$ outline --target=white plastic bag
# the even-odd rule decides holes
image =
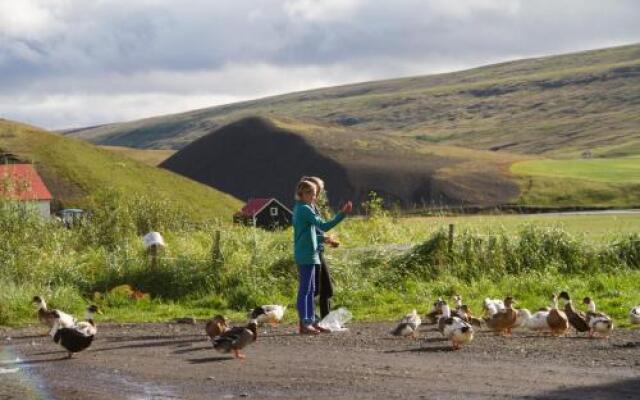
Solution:
[[[319,326],[332,332],[339,332],[349,330],[343,326],[352,319],[352,315],[347,309],[343,308],[339,308],[339,309],[332,311],[319,322]]]

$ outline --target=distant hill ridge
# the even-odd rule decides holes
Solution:
[[[74,130],[69,135],[102,144],[147,148],[180,148],[224,125],[248,116],[282,116],[331,125],[339,125],[363,132],[377,132],[385,135],[414,137],[427,142],[522,154],[541,154],[551,157],[577,157],[583,150],[592,149],[595,156],[624,156],[638,153],[640,135],[640,44],[554,56],[513,61],[452,73],[369,82],[300,92],[135,121]]]

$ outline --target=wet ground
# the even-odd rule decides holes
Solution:
[[[596,340],[579,337],[554,338],[533,336],[525,332],[516,332],[513,338],[497,337],[481,331],[473,343],[459,351],[453,352],[439,334],[424,326],[418,340],[389,337],[390,323],[352,324],[349,331],[312,337],[297,337],[292,326],[261,328],[258,341],[246,349],[247,360],[240,361],[216,352],[203,334],[203,325],[159,324],[112,324],[99,326],[99,333],[91,348],[69,360],[62,358],[67,355],[48,337],[39,336],[43,328],[0,330],[0,399],[225,399],[242,398],[265,399],[470,399],[506,398],[554,399],[640,399],[640,331],[617,330],[610,340]]]

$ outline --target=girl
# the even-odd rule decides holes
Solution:
[[[315,291],[314,296],[319,297],[320,319],[324,318],[330,312],[330,300],[333,295],[333,288],[330,276],[330,271],[324,255],[325,244],[334,247],[339,247],[339,242],[329,235],[325,235],[323,231],[316,227],[318,242],[318,252],[320,263],[315,269]],[[311,205],[317,215],[321,215],[318,206],[320,199],[324,192],[325,187],[324,182],[320,177],[303,177],[302,181],[309,181],[315,184],[317,189],[316,194],[316,201]]]
[[[299,274],[299,288],[297,298],[297,308],[300,320],[300,334],[318,334],[320,331],[315,323],[315,306],[314,302],[315,274],[316,266],[320,265],[320,260],[318,252],[318,241],[316,227],[325,232],[331,229],[343,220],[347,213],[351,212],[353,203],[347,202],[331,221],[325,221],[316,214],[312,206],[316,199],[317,187],[310,181],[300,181],[296,190],[296,200],[293,212],[294,242],[294,251],[295,261],[298,266]]]

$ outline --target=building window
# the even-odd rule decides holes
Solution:
[[[279,216],[278,215],[278,208],[276,207],[271,207],[270,210],[270,216],[275,217]]]

